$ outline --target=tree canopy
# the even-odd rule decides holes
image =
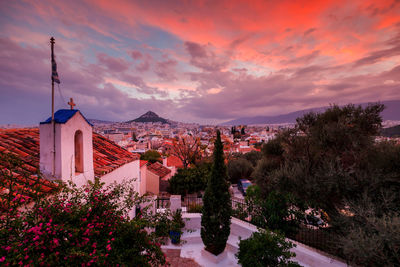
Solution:
[[[184,196],[187,194],[196,193],[205,190],[210,175],[210,171],[211,167],[209,163],[203,163],[203,164],[189,168],[185,169],[178,169],[177,173],[169,180],[169,185],[168,192],[172,194],[176,194]]]
[[[385,107],[380,104],[371,104],[365,107],[350,105],[342,107],[334,105],[322,113],[309,113],[298,119],[294,128],[281,132],[276,139],[263,146],[263,159],[258,162],[253,175],[262,192],[264,198],[273,192],[284,194],[290,194],[296,199],[302,200],[310,207],[321,209],[326,212],[331,219],[330,224],[335,233],[342,237],[338,245],[342,250],[342,256],[357,265],[369,266],[388,265],[398,265],[400,261],[397,251],[396,244],[400,238],[398,234],[393,234],[400,216],[400,146],[390,142],[376,142],[375,138],[380,132],[382,120],[380,113]]]
[[[199,160],[201,159],[201,151],[203,148],[200,142],[200,138],[191,136],[186,136],[184,137],[180,137],[176,140],[173,141],[173,145],[172,147],[171,154],[177,157],[182,161],[183,165],[184,168],[188,168],[189,164],[194,164]]]
[[[142,160],[150,161],[148,162],[154,163],[158,161],[162,161],[161,156],[161,155],[158,151],[154,150],[149,150],[142,154],[140,158]]]
[[[342,107],[332,106],[323,113],[309,113],[298,119],[295,127],[281,133],[278,138],[266,144],[263,149],[265,160],[258,162],[265,168],[258,168],[254,175],[264,192],[277,189],[284,192],[290,192],[303,199],[330,212],[335,212],[344,206],[346,200],[360,193],[369,186],[372,178],[368,169],[368,155],[374,148],[374,136],[379,132],[382,120],[380,116],[383,106],[378,104],[365,107],[350,105]]]
[[[243,158],[237,158],[239,159],[234,159],[229,161],[227,166],[229,179],[231,183],[236,183],[241,179],[243,178],[248,179],[252,173],[253,171],[253,167],[251,163],[247,160]]]

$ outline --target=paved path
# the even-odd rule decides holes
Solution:
[[[240,199],[244,199],[244,197],[240,191],[238,190],[237,185],[233,185],[232,187],[233,191],[233,197],[236,198]]]
[[[163,250],[166,256],[167,261],[170,265],[172,267],[200,267],[193,259],[185,258],[181,258],[180,255],[181,253],[181,249],[166,249],[164,250]]]

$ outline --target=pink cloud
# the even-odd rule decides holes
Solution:
[[[129,67],[130,64],[126,61],[123,59],[119,58],[111,57],[106,54],[102,53],[98,53],[100,54],[97,54],[97,58],[99,61],[99,63],[105,65],[109,71],[117,72],[121,72],[126,71]]]
[[[133,50],[135,51],[131,51],[131,55],[132,59],[137,60],[142,58],[143,56],[141,52],[139,51]]]

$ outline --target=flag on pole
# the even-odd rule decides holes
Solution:
[[[52,58],[52,80],[57,83],[60,84],[60,80],[58,76],[57,69],[57,67],[56,62],[54,58]]]

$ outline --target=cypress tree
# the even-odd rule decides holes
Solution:
[[[227,181],[227,172],[224,160],[223,149],[219,130],[218,129],[216,140],[214,144],[214,151],[213,155],[214,159],[210,178],[209,178],[203,199],[203,207],[201,223],[201,237],[205,246],[205,249],[215,255],[217,255],[224,251],[230,232],[230,222],[232,210],[231,199],[229,191],[229,185]]]

